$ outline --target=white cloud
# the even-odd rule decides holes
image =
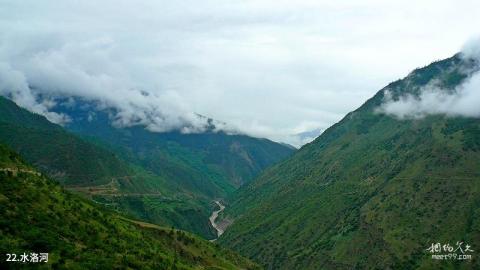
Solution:
[[[0,3],[0,85],[2,93],[14,92],[21,105],[46,115],[53,121],[69,121],[48,111],[50,104],[36,103],[37,91],[47,96],[76,95],[92,100],[100,100],[107,106],[114,106],[120,110],[114,122],[119,125],[142,124],[155,131],[184,128],[187,133],[201,130],[205,122],[197,113],[230,123],[228,129],[238,129],[253,135],[299,144],[294,135],[301,132],[318,128],[324,129],[342,118],[345,113],[354,109],[390,81],[402,77],[412,69],[456,53],[463,41],[477,33],[479,2],[475,1],[344,1],[340,3],[328,1],[276,1],[268,0],[246,1],[79,1],[4,1]],[[28,84],[40,90],[28,90]]]
[[[480,37],[473,37],[475,38],[470,38],[464,45],[461,51],[463,58],[468,59],[475,59],[480,60]]]
[[[8,63],[0,62],[0,94],[9,97],[13,100],[20,106],[27,108],[33,112],[43,115],[52,122],[62,124],[70,121],[70,118],[66,115],[56,113],[48,110],[55,105],[53,100],[46,99],[40,102],[36,101],[35,95],[31,92],[24,74],[11,68],[11,67]]]
[[[421,118],[433,114],[443,114],[453,116],[480,117],[480,88],[480,75],[477,74],[471,77],[468,81],[457,88],[454,93],[449,93],[434,85],[429,85],[421,90],[421,94],[417,97],[410,95],[402,96],[399,100],[395,101],[387,98],[387,102],[380,107],[379,111],[388,114],[394,115],[402,119],[409,118]]]
[[[393,115],[401,119],[410,118],[422,118],[428,115],[437,114],[442,114],[450,116],[480,117],[480,73],[477,65],[471,70],[461,70],[469,76],[465,80],[452,91],[448,89],[443,89],[438,81],[434,80],[420,89],[418,96],[408,94],[400,96],[397,101],[393,99],[389,90],[385,90],[385,102],[376,110],[379,112]],[[480,39],[472,39],[464,45],[461,55],[462,59],[468,61],[473,60],[478,63],[480,60]]]

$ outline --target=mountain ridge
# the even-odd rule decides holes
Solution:
[[[478,119],[437,115],[431,115],[421,119],[399,119],[374,110],[384,102],[384,94],[387,89],[396,93],[407,93],[418,94],[421,87],[435,79],[448,89],[452,89],[468,77],[463,71],[463,67],[472,64],[457,55],[451,58],[433,63],[426,67],[415,70],[404,79],[392,82],[309,144],[305,145],[291,157],[266,170],[258,179],[241,189],[226,210],[224,216],[235,221],[218,241],[269,268],[280,269],[329,269],[374,268],[425,269],[440,267],[440,263],[430,259],[425,251],[431,242],[464,241],[476,244],[480,242],[480,235],[475,232],[480,224],[475,206],[479,204],[479,187],[476,180],[480,179],[479,161],[480,123]],[[479,262],[475,259],[462,265],[453,262],[444,264],[447,269],[457,265],[464,269],[474,268]],[[456,203],[461,210],[450,209]],[[448,230],[448,225],[458,230]],[[442,226],[435,226],[435,222],[440,222]]]

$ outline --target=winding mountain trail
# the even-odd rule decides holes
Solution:
[[[209,241],[214,241],[224,233],[224,229],[223,229],[215,222],[218,216],[225,208],[225,206],[219,201],[215,200],[214,202],[220,207],[220,209],[212,212],[212,213],[209,219],[212,226],[213,227],[216,229],[217,233],[217,238]]]

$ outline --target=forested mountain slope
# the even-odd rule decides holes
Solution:
[[[164,225],[170,225],[193,232],[208,238],[213,238],[215,232],[208,222],[208,217],[210,210],[210,199],[205,196],[193,196],[187,193],[172,180],[168,181],[164,178],[126,161],[101,144],[89,141],[67,131],[61,126],[51,123],[44,117],[30,112],[18,106],[9,99],[0,96],[0,142],[7,145],[24,156],[27,161],[69,189],[83,194],[94,200],[114,209],[131,214],[140,219]]]
[[[0,263],[4,269],[26,267],[49,269],[63,268],[76,269],[111,269],[118,268],[145,269],[257,269],[253,263],[229,251],[223,249],[200,238],[185,232],[134,221],[102,208],[95,204],[66,191],[55,182],[44,177],[33,168],[25,164],[17,154],[0,145],[0,226],[0,252],[3,258]],[[18,254],[16,259],[20,259],[20,254],[29,253],[48,253],[48,262],[32,263],[6,262],[6,254]]]
[[[144,127],[116,128],[112,126],[107,112],[96,111],[87,103],[77,102],[78,107],[63,108],[63,113],[68,113],[73,121],[67,126],[71,131],[50,122],[44,117],[27,111],[8,99],[0,96],[0,143],[4,143],[24,156],[26,160],[73,191],[82,193],[94,200],[114,209],[131,214],[139,219],[163,225],[170,225],[199,234],[208,239],[215,237],[215,231],[207,220],[214,205],[212,200],[216,198],[225,198],[241,185],[249,181],[266,167],[284,158],[294,151],[286,146],[264,139],[254,138],[242,135],[229,135],[211,130],[201,134],[182,134],[178,132],[156,133],[145,130]],[[88,120],[87,115],[95,112],[95,118]]]
[[[0,96],[0,141],[25,156],[26,160],[55,178],[63,184],[72,185],[89,185],[104,184],[110,182],[112,177],[117,177],[132,174],[125,163],[120,160],[111,152],[91,144],[64,130],[59,126],[51,123],[44,117],[30,112],[18,106],[12,101]]]
[[[434,83],[443,91],[451,92],[472,73],[478,70],[476,61],[458,55],[416,70],[403,79],[392,83],[380,91],[363,105],[327,130],[313,142],[303,147],[290,158],[267,170],[255,181],[241,189],[224,214],[235,222],[219,239],[219,243],[234,249],[271,269],[479,269],[480,263],[475,252],[472,260],[460,261],[432,260],[427,248],[436,243],[455,245],[457,241],[473,246],[476,253],[480,244],[480,121],[476,118],[436,114],[423,117],[401,119],[377,111],[385,101],[387,90],[395,101],[407,94],[418,97],[424,86]]]

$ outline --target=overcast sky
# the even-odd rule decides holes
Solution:
[[[359,106],[387,83],[405,76],[413,69],[450,56],[459,51],[466,41],[477,36],[480,31],[480,1],[373,1],[272,1],[118,1],[37,1],[0,0],[0,93],[16,92],[26,107],[48,114],[48,104],[35,104],[35,98],[26,93],[25,87],[35,86],[53,94],[69,94],[107,101],[116,106],[125,106],[122,116],[125,123],[140,117],[137,110],[154,110],[161,115],[156,126],[159,131],[175,128],[185,122],[194,121],[193,112],[221,120],[249,134],[299,145],[299,141],[290,135],[318,128],[325,129]],[[138,94],[140,90],[151,94]]]

